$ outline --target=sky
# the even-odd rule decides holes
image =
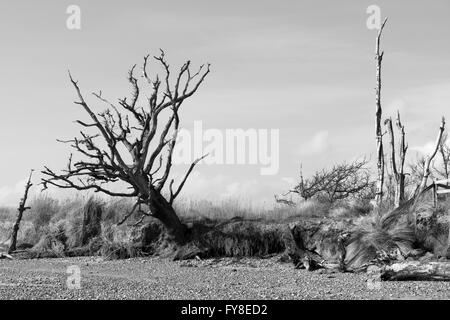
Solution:
[[[0,38],[1,42],[0,77],[1,102],[0,127],[0,205],[15,205],[21,196],[24,182],[31,167],[38,172],[46,165],[56,170],[64,168],[70,151],[67,145],[57,143],[56,139],[70,139],[77,135],[79,128],[74,120],[87,118],[79,106],[72,104],[77,98],[66,73],[69,68],[85,94],[100,90],[113,101],[129,94],[129,85],[126,79],[128,69],[135,63],[140,64],[145,54],[156,55],[163,48],[170,66],[177,69],[188,59],[197,66],[207,62],[211,63],[211,72],[195,96],[184,104],[182,114],[182,127],[192,129],[195,121],[202,121],[203,129],[279,129],[279,171],[272,175],[261,175],[259,165],[199,164],[183,190],[184,197],[204,199],[219,199],[233,197],[256,203],[272,204],[274,194],[279,194],[294,186],[301,162],[305,175],[340,162],[366,156],[374,161],[375,68],[374,51],[376,31],[367,29],[367,7],[374,4],[380,7],[382,16],[389,18],[381,41],[384,51],[382,100],[384,117],[393,116],[400,110],[410,146],[410,160],[416,152],[427,152],[438,131],[441,115],[448,116],[450,97],[449,21],[450,4],[447,0],[426,1],[281,1],[196,1],[76,1],[24,0],[0,2]],[[78,5],[81,11],[81,30],[69,30],[66,24],[69,15],[66,11],[69,5]],[[99,112],[104,107],[89,97],[92,108]],[[36,172],[33,193],[38,194],[40,175]],[[174,176],[181,174],[185,167],[174,167]],[[156,67],[149,72],[153,74],[162,71]]]

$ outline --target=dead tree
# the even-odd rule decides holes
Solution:
[[[383,196],[384,176],[384,168],[385,162],[384,162],[383,139],[383,135],[381,123],[382,116],[381,97],[381,70],[382,62],[384,51],[380,53],[380,43],[382,32],[387,21],[387,17],[382,24],[377,36],[376,41],[375,57],[376,63],[376,128],[377,154],[377,174],[376,202],[378,206],[381,204]]]
[[[433,167],[434,171],[442,178],[448,180],[450,177],[450,148],[448,144],[448,133],[444,131],[439,148],[439,152],[442,162],[442,166],[437,168],[434,164]]]
[[[21,200],[18,209],[18,213],[15,224],[14,224],[11,236],[11,241],[8,253],[13,253],[16,249],[17,241],[17,237],[23,215],[25,211],[30,209],[32,207],[27,207],[26,204],[28,197],[29,190],[33,184],[31,182],[33,170],[31,170],[30,173],[28,180],[25,186],[25,189],[24,194]]]
[[[398,111],[397,114],[396,125],[400,135],[399,142],[399,166],[397,182],[397,189],[398,191],[396,197],[396,203],[395,203],[397,207],[403,204],[404,200],[406,202],[405,195],[406,175],[404,171],[406,155],[408,148],[408,144],[406,143],[406,139],[405,128],[401,121],[400,114]]]
[[[195,165],[206,156],[202,156],[193,162],[179,184],[175,187],[173,179],[168,182],[172,164],[172,157],[180,125],[179,110],[184,101],[196,93],[210,71],[210,65],[203,65],[196,71],[191,71],[191,61],[185,62],[177,74],[172,76],[163,51],[154,58],[157,64],[163,68],[163,77],[156,76],[151,78],[147,71],[149,56],[144,57],[141,77],[147,88],[135,77],[136,65],[131,68],[128,74],[128,80],[132,88],[131,98],[118,99],[117,103],[110,102],[100,93],[93,93],[94,97],[107,106],[106,111],[96,114],[88,102],[84,97],[78,84],[69,73],[70,80],[80,100],[74,103],[83,108],[90,117],[89,123],[79,120],[75,121],[87,130],[96,130],[94,135],[81,130],[80,137],[67,141],[82,159],[76,161],[69,157],[67,168],[58,173],[45,166],[42,182],[44,189],[51,185],[62,188],[100,192],[110,196],[135,198],[136,202],[131,211],[125,214],[120,223],[124,222],[138,210],[142,215],[141,219],[150,215],[158,219],[163,223],[172,239],[179,245],[186,242],[186,226],[182,224],[173,207],[173,202],[179,194]],[[110,186],[118,181],[128,185],[128,190],[123,192],[113,191]],[[145,89],[151,93],[143,99]],[[164,186],[169,190],[163,195]]]
[[[422,192],[427,186],[427,182],[429,177],[431,173],[430,168],[431,163],[438,152],[445,129],[445,119],[446,118],[442,117],[441,126],[440,125],[438,136],[436,140],[435,146],[431,154],[426,157],[424,163],[423,168],[422,177],[420,185],[418,189],[418,192]]]
[[[390,118],[385,120],[385,125],[387,125],[389,135],[390,139],[391,155],[390,159],[392,174],[395,184],[395,191],[394,206],[399,207],[405,200],[405,177],[404,168],[406,156],[407,151],[408,147],[405,141],[405,128],[401,121],[399,112],[397,112],[396,126],[397,126],[400,135],[399,140],[398,161],[398,165],[396,160],[395,137],[393,128],[392,119]]]
[[[331,203],[351,197],[363,193],[371,188],[370,173],[366,166],[367,160],[363,159],[348,163],[343,163],[336,165],[330,169],[323,169],[314,173],[310,178],[305,179],[301,172],[299,184],[285,194],[286,195],[292,193],[298,194],[302,199],[307,200],[313,198],[318,198],[323,199]]]

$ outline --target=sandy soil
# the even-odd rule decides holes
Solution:
[[[87,258],[72,258],[28,260],[0,260],[0,299],[450,299],[450,282],[373,282],[367,274],[353,274],[310,272],[294,269],[292,264],[277,262],[277,258],[265,259],[217,259],[174,262],[168,259],[154,258],[142,258],[114,261],[105,261],[100,258],[91,257]],[[80,282],[81,288],[68,288],[67,282],[76,286],[76,279],[68,278],[78,267],[81,273]]]

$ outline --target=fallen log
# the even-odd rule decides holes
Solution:
[[[407,262],[395,263],[391,265],[383,267],[381,270],[381,280],[386,281],[403,281],[407,280],[426,281],[450,281],[450,262],[427,262],[427,263],[416,261],[409,261]]]

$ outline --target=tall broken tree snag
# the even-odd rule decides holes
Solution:
[[[31,170],[30,173],[28,180],[25,186],[25,189],[24,194],[20,201],[18,209],[18,213],[15,224],[14,224],[11,236],[11,241],[8,253],[13,253],[16,249],[17,241],[17,237],[23,215],[25,211],[31,209],[31,207],[26,206],[26,203],[28,198],[28,194],[30,189],[33,184],[31,182],[33,170]]]
[[[406,200],[405,195],[405,185],[406,175],[404,171],[406,156],[408,148],[408,144],[406,143],[406,139],[405,128],[401,121],[400,114],[398,111],[397,113],[396,125],[400,134],[399,153],[399,167],[397,184],[398,192],[396,196],[396,201],[395,205],[398,207],[403,204]]]
[[[450,148],[449,143],[448,132],[444,132],[441,141],[439,148],[439,152],[442,162],[442,167],[437,167],[433,165],[433,168],[442,179],[448,180],[450,177]]]
[[[401,113],[397,112],[396,126],[399,132],[398,155],[398,164],[396,159],[395,136],[391,117],[385,120],[390,139],[390,143],[391,153],[390,160],[392,175],[394,179],[395,185],[394,206],[399,207],[405,200],[405,177],[404,168],[407,150],[408,150],[408,146],[406,143],[405,128],[401,121],[400,114]]]
[[[426,157],[425,160],[423,167],[423,170],[421,182],[419,187],[418,190],[419,193],[423,191],[427,186],[428,179],[431,173],[430,168],[432,162],[438,151],[441,144],[441,142],[445,129],[445,119],[446,118],[442,117],[441,124],[434,148],[431,154]]]
[[[375,58],[376,62],[376,89],[375,87],[376,95],[376,130],[377,152],[377,173],[376,196],[376,202],[377,206],[380,206],[383,196],[384,178],[385,174],[384,170],[385,162],[384,158],[382,125],[381,124],[382,118],[381,95],[381,70],[382,62],[384,51],[380,53],[380,43],[382,32],[384,28],[387,21],[387,17],[382,24],[378,33],[376,40]]]
[[[74,103],[84,108],[90,119],[89,123],[79,120],[75,121],[86,130],[94,130],[93,134],[81,130],[80,137],[61,142],[70,143],[80,160],[73,160],[71,155],[66,169],[59,174],[45,166],[42,182],[44,189],[51,185],[61,188],[101,192],[110,196],[134,198],[136,202],[131,211],[125,214],[120,223],[124,222],[137,211],[142,214],[142,218],[150,215],[160,220],[177,244],[183,244],[186,239],[186,227],[181,222],[172,206],[174,200],[178,196],[193,168],[203,157],[194,161],[178,186],[174,188],[174,181],[170,181],[169,192],[164,191],[172,166],[172,156],[175,146],[180,125],[179,110],[183,102],[196,92],[210,71],[210,64],[204,65],[192,72],[190,61],[185,62],[177,74],[172,75],[162,49],[161,54],[154,57],[155,62],[163,71],[163,76],[150,77],[147,71],[149,63],[149,56],[144,57],[142,69],[142,83],[135,77],[136,64],[132,67],[128,74],[128,80],[132,88],[131,98],[118,99],[117,103],[110,102],[99,92],[92,95],[100,102],[106,104],[107,110],[96,114],[82,93],[77,81],[68,73],[79,100]],[[119,192],[112,189],[112,185],[118,181],[129,185],[127,191]]]

